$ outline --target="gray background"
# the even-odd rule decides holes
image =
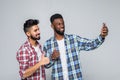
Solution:
[[[49,19],[52,14],[57,13],[61,13],[63,16],[65,21],[66,29],[66,33],[71,34],[75,34],[79,35],[83,37],[92,39],[97,37],[100,33],[101,27],[103,22],[106,22],[109,29],[109,34],[106,39],[106,40],[103,45],[99,48],[93,51],[89,51],[89,52],[84,51],[80,53],[81,59],[81,63],[83,75],[83,79],[86,80],[120,80],[120,54],[119,49],[120,42],[119,44],[120,38],[119,36],[120,32],[120,8],[120,1],[118,0],[0,0],[0,80],[20,80],[20,78],[18,72],[19,68],[18,67],[18,63],[16,60],[16,53],[19,47],[25,42],[26,38],[26,37],[23,31],[23,25],[24,21],[30,18],[40,19],[40,23],[39,25],[41,33],[41,39],[39,42],[42,44],[49,38],[53,35],[53,30],[51,29]],[[51,69],[47,69],[49,70],[46,70],[47,80],[50,80]]]

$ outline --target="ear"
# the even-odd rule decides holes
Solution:
[[[30,35],[30,32],[26,32],[26,34],[29,38]]]
[[[54,28],[54,25],[52,24],[51,23],[51,28],[55,29]]]

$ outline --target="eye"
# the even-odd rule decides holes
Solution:
[[[37,29],[35,29],[34,32],[37,32]]]
[[[38,29],[39,31],[39,28]]]

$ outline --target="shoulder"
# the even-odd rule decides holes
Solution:
[[[80,37],[80,36],[73,34],[65,34],[65,38],[67,38],[71,39]]]
[[[28,46],[29,46],[27,40],[25,43],[21,45],[17,52],[17,55],[22,55],[27,52]]]
[[[50,37],[49,39],[45,41],[44,45],[49,44],[54,41],[54,37]]]

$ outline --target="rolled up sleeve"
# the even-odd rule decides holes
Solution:
[[[19,73],[21,77],[22,78],[23,78],[23,74],[24,74],[26,69],[28,68],[29,64],[28,59],[29,61],[29,56],[27,51],[25,50],[19,50],[17,53],[16,57],[18,62],[19,62]]]

